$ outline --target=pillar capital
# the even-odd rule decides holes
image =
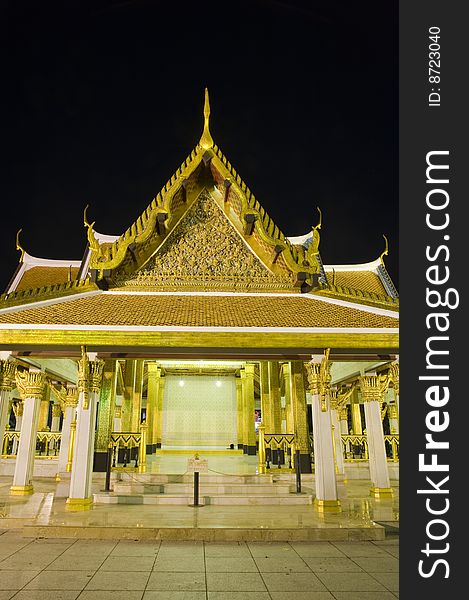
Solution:
[[[73,408],[77,406],[78,402],[78,389],[75,387],[67,387],[66,390],[65,398],[64,399],[65,403],[65,407],[71,407]]]
[[[15,382],[16,364],[12,361],[2,359],[0,362],[0,391],[10,391],[13,389]]]
[[[41,371],[35,371],[32,370],[28,371],[16,371],[16,384],[23,401],[27,398],[42,399],[46,387],[47,379],[46,373]]]
[[[306,363],[307,375],[310,391],[312,395],[319,395],[321,398],[321,409],[323,412],[327,410],[327,402],[326,398],[330,391],[331,376],[330,371],[332,363],[329,360],[329,350],[328,348],[320,362],[314,360],[310,362]]]
[[[157,363],[153,363],[149,362],[150,363],[147,363],[148,376],[159,377],[161,377],[162,373],[162,369],[161,368]]]
[[[61,406],[61,405],[57,403],[52,405],[52,417],[60,417],[62,413]]]
[[[251,363],[246,363],[244,368],[245,376],[248,377],[254,377],[255,371],[255,365]]]
[[[82,356],[79,362],[78,381],[78,391],[84,393],[83,409],[88,409],[89,403],[88,393],[99,393],[101,386],[105,361],[100,359],[90,360],[87,353],[82,348]]]
[[[388,377],[383,378],[377,375],[364,375],[359,378],[361,393],[364,403],[369,402],[376,401],[381,403],[384,402],[384,396],[386,392],[388,384]]]

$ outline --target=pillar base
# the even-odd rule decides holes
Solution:
[[[382,498],[391,498],[395,495],[392,488],[382,488],[374,487],[370,489],[370,495],[377,499]]]
[[[137,472],[140,473],[145,473],[146,471],[146,464],[142,464],[144,465],[139,465],[137,468]]]
[[[68,497],[66,501],[66,509],[69,510],[79,511],[82,510],[88,510],[92,508],[93,502],[93,498],[72,498]]]
[[[324,513],[337,513],[342,511],[341,506],[339,500],[318,500],[316,497],[313,502],[314,509],[319,512]]]
[[[17,486],[11,486],[10,489],[10,495],[15,495],[22,496],[29,495],[33,494],[33,485],[29,484],[31,485]]]

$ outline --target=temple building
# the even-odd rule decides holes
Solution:
[[[291,478],[299,471],[311,482],[313,511],[341,511],[337,482],[346,478],[367,479],[373,498],[391,497],[398,477],[399,431],[398,293],[383,263],[387,250],[366,264],[329,264],[320,251],[321,212],[316,225],[300,237],[287,237],[263,207],[212,138],[209,125],[210,107],[206,90],[201,140],[146,208],[123,233],[99,234],[85,209],[86,250],[81,260],[36,259],[23,249],[18,235],[19,264],[0,300],[0,473],[11,475],[11,495],[32,494],[36,476],[54,476],[67,484],[67,505],[71,510],[89,508],[93,503],[92,480],[110,468],[132,469],[149,478],[162,456],[233,454],[241,465],[250,465],[254,476],[267,478],[274,467]]]

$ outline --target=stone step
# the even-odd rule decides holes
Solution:
[[[210,494],[212,495],[199,495],[199,505],[305,505],[312,504],[313,498],[312,494],[298,494],[258,495],[254,496],[240,495]],[[188,506],[193,503],[193,495],[159,494],[118,494],[111,492],[109,493],[100,493],[94,494],[94,503],[99,504],[122,504],[137,505],[141,504],[150,505],[183,505]]]
[[[295,487],[289,483],[257,483],[253,484],[237,483],[224,484],[210,483],[203,481],[200,484],[200,495],[224,494],[229,495],[250,495],[287,494],[295,491]],[[122,483],[114,482],[113,487],[114,493],[133,494],[156,494],[160,493],[185,495],[193,493],[193,483],[140,484],[132,483]]]
[[[179,474],[169,474],[147,473],[130,474],[123,472],[119,472],[117,481],[124,482],[128,481],[149,484],[178,483],[192,483],[194,479],[193,473]],[[263,483],[273,483],[274,478],[272,474],[258,475],[237,475],[201,473],[199,476],[200,482],[225,484],[226,483],[248,484]],[[294,482],[294,474],[292,480]]]

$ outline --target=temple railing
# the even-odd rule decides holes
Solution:
[[[109,444],[109,453],[110,467],[115,469],[131,467],[136,469],[140,472],[145,472],[146,468],[146,446],[147,434],[146,436],[147,426],[145,422],[140,425],[140,432],[112,432]],[[131,465],[132,461],[135,464]]]
[[[259,425],[259,438],[258,467],[259,473],[264,473],[274,465],[279,469],[285,468],[290,470],[293,469],[293,458],[295,451],[295,435],[291,434],[281,433],[277,434],[273,433],[265,433],[265,428]]]
[[[40,431],[42,432],[37,432],[36,441],[36,458],[45,457],[57,457],[59,453],[61,440],[61,432]],[[10,431],[8,430],[4,432],[1,457],[7,458],[16,457],[20,435],[20,431]]]
[[[343,435],[341,436],[343,448],[344,460],[348,462],[368,461],[369,457],[368,444],[367,436],[365,434],[361,435]],[[399,434],[392,434],[384,436],[387,459],[393,462],[399,462]]]

